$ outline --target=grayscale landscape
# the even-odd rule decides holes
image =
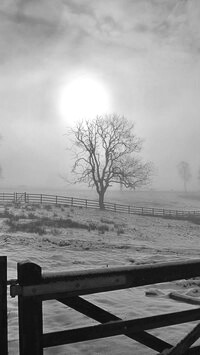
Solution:
[[[61,271],[143,265],[200,259],[200,141],[199,137],[200,127],[200,60],[200,0],[8,0],[1,0],[0,5],[0,224],[0,256],[8,256],[8,279],[16,278],[17,263],[26,260],[39,264],[44,271]],[[200,304],[200,281],[194,279],[96,294],[83,297],[124,319],[136,318],[193,308]],[[44,349],[44,355],[115,355],[154,355],[154,351],[124,336],[119,336]],[[44,306],[44,331],[51,331],[97,323],[67,307],[49,300]],[[8,296],[9,355],[18,355],[18,322],[17,299],[12,299]],[[195,324],[188,323],[150,331],[172,344],[176,344]],[[75,206],[71,203],[57,203],[57,196],[64,196],[71,201],[76,198],[95,201],[95,209],[90,204]],[[54,195],[54,203],[44,203],[42,195]],[[41,196],[40,200],[29,202],[28,193]],[[131,208],[152,211],[147,213],[131,213]],[[178,292],[180,300],[173,300],[170,294]],[[4,198],[8,192],[11,196],[9,201]],[[105,204],[112,204],[112,210],[107,209]],[[185,302],[188,296],[193,304]],[[158,208],[160,215],[154,213]]]

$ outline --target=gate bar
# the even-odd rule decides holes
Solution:
[[[18,298],[18,306],[19,328],[19,335],[20,355],[43,355],[43,350],[41,342],[42,338],[43,329],[42,310],[42,302],[39,298],[35,297],[24,298],[20,295]],[[28,262],[18,263],[18,278],[19,282],[23,285],[29,285],[32,283],[39,283],[41,278],[41,268],[36,264]]]
[[[144,330],[148,330],[156,328],[161,328],[167,326],[175,325],[198,320],[200,319],[200,309],[198,308],[192,310],[165,314],[154,316],[131,320],[121,321],[112,321],[104,324],[84,327],[56,332],[52,332],[43,334],[43,347],[49,347],[80,342],[88,340],[91,340],[109,337],[123,334],[128,335],[126,334],[137,333]]]
[[[195,328],[180,341],[169,353],[171,355],[182,355],[186,354],[189,347],[199,339],[200,335],[200,324],[198,324]]]
[[[105,323],[116,320],[122,320],[122,319],[107,311],[95,305],[80,297],[73,297],[75,298],[60,299],[56,299],[60,302],[91,318],[101,323]],[[144,331],[140,331],[132,334],[126,334],[126,336],[150,348],[159,352],[172,347],[172,345]]]
[[[187,279],[199,276],[200,271],[200,259],[183,262],[177,262],[141,265],[137,266],[120,267],[77,271],[72,271],[57,273],[45,273],[42,275],[40,283],[24,284],[15,285],[11,286],[11,296],[14,297],[19,294],[24,297],[41,296],[43,300],[53,299],[63,297],[61,298],[73,297],[73,296],[103,292],[128,288],[141,286],[183,279]]]
[[[7,355],[8,353],[8,334],[7,313],[7,257],[5,256],[0,256],[0,351],[2,355]]]

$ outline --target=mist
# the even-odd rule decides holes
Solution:
[[[182,190],[182,182],[178,174],[177,166],[181,160],[187,161],[191,169],[191,179],[188,185],[188,190],[196,190],[200,188],[198,179],[200,142],[199,138],[200,122],[199,118],[200,104],[199,98],[200,84],[198,78],[200,74],[199,56],[200,52],[200,26],[199,22],[200,4],[197,0],[185,1],[179,0],[101,1],[65,1],[18,1],[2,1],[0,5],[0,46],[1,50],[0,71],[1,76],[0,89],[1,145],[0,164],[2,168],[1,186],[5,188],[11,186],[45,186],[55,188],[68,187],[63,178],[70,170],[72,163],[70,152],[66,150],[68,142],[65,134],[68,126],[74,124],[71,114],[61,115],[59,109],[59,99],[62,86],[69,83],[72,76],[81,73],[92,75],[104,84],[110,98],[110,111],[124,115],[131,121],[135,122],[136,133],[144,140],[142,155],[144,159],[152,161],[155,167],[155,171],[152,182],[149,188],[157,190]]]

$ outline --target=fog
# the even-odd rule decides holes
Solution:
[[[66,150],[68,139],[65,134],[68,126],[74,124],[73,111],[60,114],[59,103],[62,88],[69,83],[73,76],[88,75],[103,84],[109,96],[109,111],[124,115],[135,124],[136,133],[144,139],[142,157],[153,162],[156,170],[150,188],[160,190],[182,189],[182,182],[178,174],[177,165],[182,160],[189,162],[192,177],[188,185],[189,190],[199,189],[198,172],[200,165],[199,153],[200,149],[199,131],[200,127],[199,113],[200,105],[199,95],[200,91],[200,33],[200,4],[198,0],[150,0],[98,1],[44,0],[37,1],[17,0],[5,0],[0,2],[0,59],[0,115],[1,119],[0,132],[2,137],[0,148],[0,162],[2,169],[1,186],[5,188],[22,186],[49,187],[55,188],[66,187],[62,177],[68,175],[72,162],[70,152]],[[88,112],[82,112],[84,118]]]

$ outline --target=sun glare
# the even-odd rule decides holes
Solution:
[[[69,122],[82,119],[83,118],[89,118],[106,113],[110,110],[110,100],[107,88],[100,80],[92,77],[86,76],[80,76],[63,85],[61,91],[59,101],[59,110],[62,117],[65,121]]]

